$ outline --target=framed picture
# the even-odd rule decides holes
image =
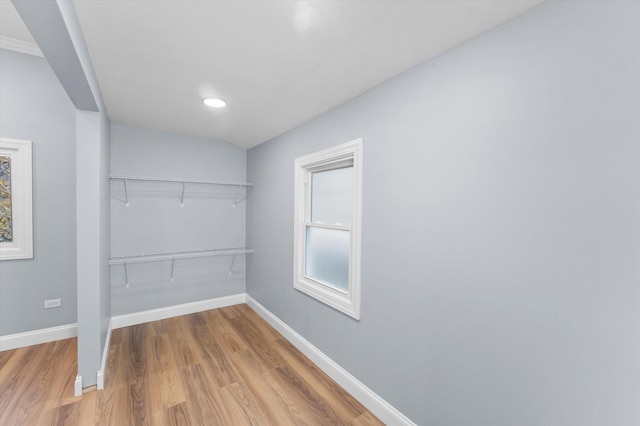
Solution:
[[[33,259],[33,222],[32,199],[32,141],[0,138],[0,260]]]

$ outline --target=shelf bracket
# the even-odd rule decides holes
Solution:
[[[182,186],[181,203],[181,207],[184,207],[184,202],[185,186],[185,182],[182,182]]]
[[[126,288],[129,288],[130,286],[130,284],[128,278],[127,264],[125,263],[122,265],[124,266],[124,270],[125,278]]]
[[[173,282],[174,280],[174,272],[175,258],[172,258],[171,271],[170,281]]]
[[[128,189],[127,186],[127,179],[123,179],[124,184],[125,200],[125,206],[128,207],[129,207]]]
[[[246,193],[244,197],[240,198],[238,198],[240,191],[243,185],[239,185],[236,187],[236,191],[233,200],[234,198],[233,204],[232,204],[234,208],[241,202],[246,199]]]
[[[233,274],[233,267],[235,262],[236,256],[235,252],[233,255],[231,264],[229,269],[228,274],[231,275]]]

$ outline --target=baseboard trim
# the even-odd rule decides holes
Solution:
[[[97,372],[97,389],[104,389],[104,375],[107,363],[112,330],[115,329],[198,312],[246,303],[266,321],[309,358],[322,370],[345,389],[355,398],[387,425],[399,425],[416,426],[413,422],[390,404],[366,386],[249,295],[245,293],[166,307],[112,317],[108,329],[101,365],[101,370]],[[4,336],[0,336],[0,351],[13,349],[77,336],[77,323],[61,326]],[[78,375],[75,380],[74,387],[75,396],[82,396],[82,376]]]
[[[122,315],[112,317],[112,325],[113,329],[125,327],[178,316],[190,314],[203,311],[241,304],[246,302],[246,293],[234,295],[183,304]]]
[[[81,397],[83,393],[82,384],[82,377],[81,375],[77,375],[74,384],[74,396],[79,397],[80,395]]]
[[[103,390],[104,386],[106,367],[108,362],[109,348],[111,339],[111,335],[113,327],[113,319],[111,319],[108,327],[106,339],[105,339],[103,352],[101,365],[100,369],[97,373],[97,390]]]
[[[339,384],[355,398],[387,425],[399,425],[416,426],[413,422],[390,404],[366,386],[308,341],[258,302],[247,294],[246,303],[281,334],[309,358],[323,371]]]
[[[9,350],[34,345],[75,337],[77,336],[77,324],[69,324],[60,326],[36,330],[20,333],[10,335],[0,336],[0,351]]]

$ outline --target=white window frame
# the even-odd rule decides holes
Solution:
[[[362,139],[352,141],[295,159],[294,232],[294,288],[358,320],[360,319],[361,279],[361,233],[362,211]],[[350,236],[348,290],[344,291],[305,275],[306,243],[306,228],[310,225],[311,205],[311,173],[330,170],[346,166],[352,163],[354,184],[353,214],[351,226],[325,225],[320,226],[332,229],[349,230]]]
[[[13,242],[0,242],[0,260],[33,259],[33,213],[32,190],[32,142],[28,140],[23,140],[0,138],[0,156],[8,156],[11,160],[11,194],[13,233]]]

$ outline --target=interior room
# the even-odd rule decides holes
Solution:
[[[0,0],[0,424],[366,424],[452,426],[640,426],[640,2],[635,0],[334,0],[212,1]]]

